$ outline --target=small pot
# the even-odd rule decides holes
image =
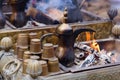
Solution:
[[[18,34],[17,42],[17,46],[20,47],[28,47],[28,35],[25,33],[22,33]]]
[[[2,69],[7,62],[14,59],[13,54],[10,50],[13,45],[12,39],[9,37],[5,37],[1,39],[0,44],[0,45],[2,49],[0,52],[0,73]]]
[[[30,62],[29,60],[26,71],[31,77],[35,79],[36,78],[41,74],[42,70],[41,64],[36,60],[31,60]]]
[[[55,57],[55,54],[53,44],[49,43],[45,43],[43,46],[43,51],[42,58],[51,58]]]
[[[40,53],[41,49],[41,48],[40,44],[41,46],[40,41],[39,39],[32,39],[30,45],[30,51],[32,54],[36,54]]]

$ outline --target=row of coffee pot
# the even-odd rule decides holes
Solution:
[[[52,43],[46,43],[43,45],[43,49],[41,49],[41,48],[40,44],[41,46],[40,40],[41,39],[37,38],[37,33],[31,33],[29,35],[26,33],[22,33],[18,34],[17,44],[16,45],[16,50],[18,50],[14,52],[17,52],[17,58],[23,62],[23,74],[24,74],[28,73],[26,72],[27,68],[27,65],[32,65],[34,64],[30,64],[28,63],[32,60],[35,60],[39,62],[40,63],[39,66],[40,67],[41,65],[42,69],[41,75],[43,76],[47,75],[52,72],[58,72],[60,71],[59,66],[59,62],[57,58],[55,56],[55,51]],[[31,34],[34,34],[34,37],[33,35]],[[32,38],[31,36],[32,35]]]

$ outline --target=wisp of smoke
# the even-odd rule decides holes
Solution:
[[[72,8],[76,7],[75,6],[75,4],[74,6],[71,0],[30,0],[30,2],[28,6],[28,7],[32,5],[33,5],[37,8],[36,9],[40,10],[45,13],[47,12],[47,9],[52,8],[56,8],[63,11],[65,7]]]

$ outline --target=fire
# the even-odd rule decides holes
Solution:
[[[91,37],[90,34],[90,32],[86,32],[86,41],[89,41]]]
[[[91,45],[91,47],[99,52],[100,52],[100,47],[98,43],[97,43],[95,39],[91,42],[90,47]]]
[[[91,36],[90,32],[86,32],[86,41],[90,41],[90,40],[92,36],[93,41],[90,43],[90,47],[91,47],[99,52],[100,52],[100,46],[99,45],[94,38],[95,33],[91,34],[93,35]]]

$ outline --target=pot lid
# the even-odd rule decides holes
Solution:
[[[62,23],[63,22],[59,27],[58,25],[56,32],[59,34],[65,34],[66,35],[67,34],[68,35],[73,33],[73,31],[72,27],[68,24],[66,23],[67,21],[67,17],[68,11],[67,13],[67,8],[65,8],[63,15],[64,13],[64,15]]]

